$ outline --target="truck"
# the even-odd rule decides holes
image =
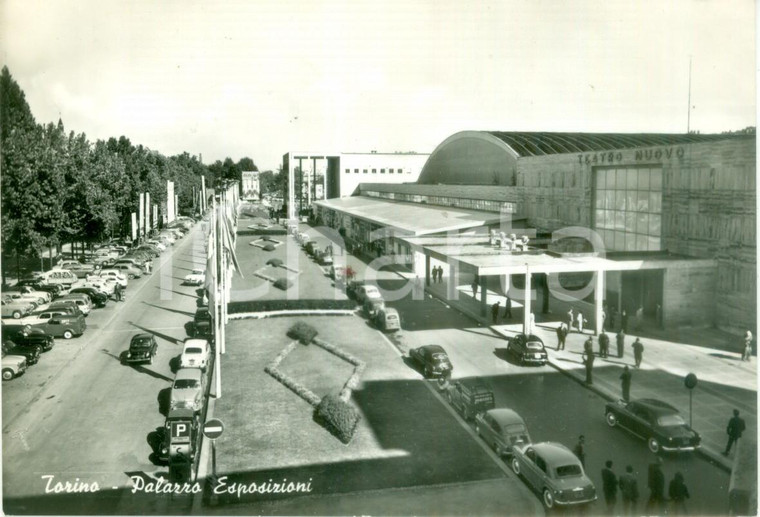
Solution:
[[[467,420],[471,420],[477,415],[495,407],[494,394],[481,380],[476,378],[472,379],[463,379],[450,384],[447,389],[447,397],[450,404]]]

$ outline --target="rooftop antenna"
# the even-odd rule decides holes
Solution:
[[[687,118],[687,134],[691,133],[690,132],[690,117],[691,103],[690,99],[691,95],[691,82],[692,60],[692,56],[690,56],[689,67],[688,95]]]

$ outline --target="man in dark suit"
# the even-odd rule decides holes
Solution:
[[[557,335],[558,339],[557,350],[564,350],[565,346],[566,336],[567,338],[568,331],[564,324],[560,322],[560,326],[556,330]]]
[[[733,416],[729,421],[726,431],[729,437],[727,445],[723,455],[727,457],[733,444],[738,441],[746,427],[744,420],[738,416],[740,413],[738,409],[733,409]]]
[[[606,460],[605,467],[602,471],[603,490],[606,506],[607,514],[612,515],[613,513],[617,498],[618,480],[612,469],[613,462],[610,460]]]

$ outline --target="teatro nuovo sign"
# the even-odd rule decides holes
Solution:
[[[670,146],[645,149],[640,149],[620,151],[613,151],[578,154],[579,164],[584,165],[588,165],[609,164],[627,162],[661,162],[675,158],[680,160],[685,156],[685,149],[681,146]]]

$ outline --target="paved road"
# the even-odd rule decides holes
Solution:
[[[603,419],[605,400],[549,366],[539,367],[521,367],[505,360],[506,341],[437,300],[426,297],[425,301],[414,301],[408,298],[390,304],[398,309],[402,316],[404,331],[394,339],[402,349],[436,342],[442,345],[450,355],[454,368],[454,378],[479,376],[494,389],[497,406],[514,408],[525,418],[534,441],[558,441],[572,448],[581,432],[586,438],[588,473],[601,493],[601,470],[606,459],[613,459],[615,471],[620,475],[629,463],[637,474],[642,498],[647,499],[646,477],[647,465],[655,460],[644,442],[618,429],[610,429]],[[727,510],[729,475],[716,466],[692,454],[665,455],[664,471],[668,482],[678,470],[683,473],[692,496],[688,506],[692,515],[725,514]],[[592,506],[592,512],[602,512],[604,508],[600,500]]]
[[[9,513],[63,513],[67,512],[104,513],[105,509],[94,506],[80,497],[74,508],[61,507],[62,499],[45,495],[46,481],[42,476],[51,475],[61,482],[97,483],[100,488],[99,496],[109,502],[109,514],[121,504],[129,481],[127,473],[138,472],[156,473],[167,470],[152,463],[149,434],[165,422],[159,403],[167,399],[173,375],[172,360],[180,354],[182,341],[186,336],[186,324],[192,320],[195,308],[194,288],[181,285],[182,279],[195,264],[204,264],[202,231],[199,224],[193,232],[164,254],[152,276],[130,281],[126,302],[108,304],[107,308],[94,311],[88,318],[88,329],[83,336],[70,341],[58,340],[55,348],[21,377],[3,385],[3,491],[5,511]],[[152,332],[156,337],[160,348],[153,365],[129,367],[120,364],[119,355],[128,348],[129,338],[139,332]]]

